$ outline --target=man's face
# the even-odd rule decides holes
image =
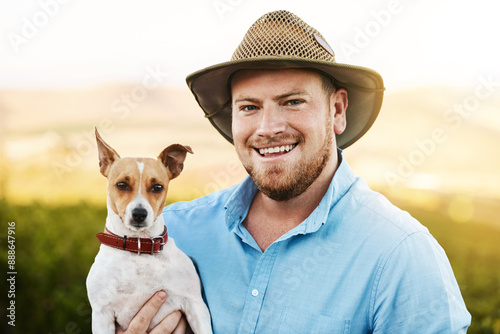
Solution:
[[[287,200],[302,194],[320,175],[327,165],[336,167],[337,162],[335,133],[342,133],[345,127],[345,109],[347,105],[347,94],[345,90],[338,90],[331,96],[326,96],[320,75],[314,71],[295,69],[286,69],[282,70],[244,70],[236,73],[232,81],[232,127],[233,139],[236,151],[245,168],[262,192],[269,197],[276,200]],[[342,95],[345,107],[339,113],[338,94]]]

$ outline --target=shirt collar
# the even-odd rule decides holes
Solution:
[[[330,211],[345,194],[354,182],[356,178],[353,171],[344,159],[342,150],[338,148],[338,153],[339,165],[337,169],[326,193],[314,211],[298,226],[292,230],[294,234],[303,234],[315,232],[326,222]],[[247,215],[251,202],[258,191],[257,187],[251,178],[248,175],[236,188],[229,198],[224,208],[226,210],[225,217],[228,229],[233,230],[241,224]]]
[[[304,222],[304,233],[311,233],[316,231],[327,221],[330,211],[340,200],[346,193],[355,181],[355,176],[353,171],[343,157],[343,153],[341,149],[338,149],[338,158],[339,164],[327,191],[319,204],[316,208]]]
[[[249,209],[250,205],[258,190],[257,186],[251,178],[248,175],[236,188],[227,201],[224,207],[225,211],[225,220],[228,227],[231,230],[235,229],[238,225],[240,223],[245,219]]]

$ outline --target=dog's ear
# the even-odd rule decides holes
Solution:
[[[110,168],[113,163],[120,158],[119,154],[104,141],[95,127],[95,132],[98,150],[99,163],[100,169],[101,174],[107,177],[109,173]]]
[[[171,179],[175,178],[180,174],[183,169],[184,164],[183,163],[185,159],[188,152],[193,154],[192,150],[189,146],[185,146],[178,144],[173,144],[164,149],[160,154],[158,158],[170,171],[172,175]]]

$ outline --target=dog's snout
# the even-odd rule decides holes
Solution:
[[[132,211],[132,217],[135,222],[140,223],[144,222],[147,217],[148,214],[146,209],[142,208],[134,208]]]

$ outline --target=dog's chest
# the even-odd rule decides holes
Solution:
[[[172,278],[168,268],[172,267],[169,257],[161,253],[153,255],[145,254],[140,255],[129,252],[114,249],[104,246],[100,250],[90,271],[87,282],[89,298],[92,305],[98,309],[109,310],[117,317],[116,321],[123,327],[127,326],[131,319],[148,299],[157,291],[162,290],[169,291],[169,287],[172,283]]]
[[[173,239],[169,239],[162,252],[154,254],[138,254],[109,247],[102,245],[88,276],[89,294],[95,293],[97,299],[114,299],[121,300],[119,294],[144,294],[150,296],[156,291],[163,290],[175,293],[185,290],[192,290],[192,286],[199,286],[199,281],[194,267],[189,258],[176,247]],[[100,296],[101,291],[107,291],[106,296]]]
[[[99,285],[105,285],[108,290],[115,290],[121,294],[133,293],[134,291],[145,292],[163,286],[162,282],[167,282],[170,276],[168,268],[172,267],[171,259],[166,254],[162,253],[154,254],[143,254],[139,255],[134,253],[111,249],[105,246],[100,251],[97,255],[92,270],[93,272],[95,268],[95,279],[101,283]]]

